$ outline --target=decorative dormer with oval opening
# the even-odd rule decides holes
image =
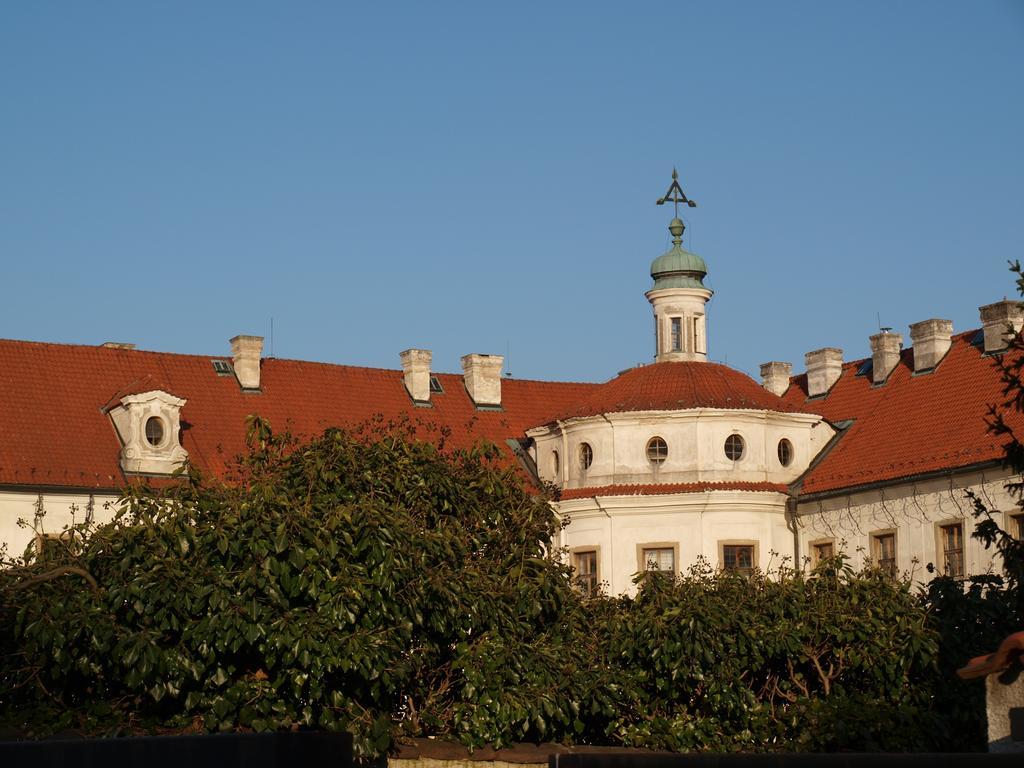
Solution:
[[[181,466],[189,456],[180,441],[181,422],[180,411],[187,401],[161,389],[150,390],[118,395],[107,409],[122,445],[120,463],[124,472],[128,474],[151,475],[169,475]]]

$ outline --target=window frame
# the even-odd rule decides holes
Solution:
[[[827,557],[834,557],[836,554],[836,540],[833,538],[819,538],[808,542],[808,548],[810,555],[812,568],[817,567],[821,561],[826,558],[821,556],[819,548],[827,545],[832,548],[832,554]]]
[[[684,352],[683,343],[684,339],[683,330],[683,317],[669,317],[669,352]]]
[[[658,468],[666,462],[669,454],[667,441],[659,435],[655,435],[648,440],[645,446],[645,454],[648,462]],[[657,441],[663,449],[663,453],[658,456],[652,456],[652,447]]]
[[[595,597],[600,593],[601,577],[600,545],[582,545],[570,549],[570,563],[573,573],[573,586],[577,589],[586,597]],[[577,567],[577,557],[590,554],[594,555],[594,570],[592,574],[579,574]],[[586,577],[589,585],[585,586],[582,581]],[[590,582],[592,577],[592,585]]]
[[[778,440],[776,454],[780,464],[782,467],[787,468],[791,466],[795,459],[795,448],[791,440],[785,437],[783,437]],[[788,461],[783,461],[782,454],[784,445],[787,446]]]
[[[722,445],[724,454],[727,459],[734,464],[742,461],[746,456],[746,442],[742,435],[737,432],[733,432],[726,436],[725,440]],[[738,458],[731,458],[729,450],[729,445],[734,439],[739,441],[740,451]]]
[[[668,574],[675,575],[679,573],[679,542],[655,541],[653,542],[645,542],[636,544],[637,564],[637,573],[642,574],[656,573],[657,574]],[[672,550],[673,569],[670,571],[660,569],[651,569],[647,568],[647,559],[644,552],[652,550]]]
[[[965,538],[966,526],[963,518],[955,518],[937,522],[935,526],[936,546],[936,557],[937,565],[940,565],[940,575],[950,576],[955,579],[962,579],[966,577],[967,569],[967,552]],[[946,531],[955,528],[959,528],[959,550],[954,549],[950,550],[946,548]],[[959,573],[950,572],[950,552],[958,554],[959,558]]]
[[[585,441],[581,441],[577,448],[577,454],[578,462],[581,473],[585,473],[592,467],[594,455],[593,449],[589,442]]]
[[[148,447],[152,449],[159,449],[166,445],[168,434],[168,429],[162,417],[158,415],[153,414],[147,416],[143,424],[143,439]],[[155,422],[159,426],[160,434],[159,442],[153,442],[150,437],[149,432],[149,428],[150,424]]]
[[[1009,535],[1017,541],[1024,541],[1024,512],[1019,512],[1015,513],[1004,513],[1005,526]]]
[[[727,539],[718,541],[718,559],[720,572],[735,573],[740,575],[749,576],[753,574],[759,567],[759,541],[751,539]],[[751,568],[743,568],[727,567],[726,562],[726,548],[741,547],[750,548],[751,552]]]
[[[898,575],[899,571],[898,542],[898,532],[896,528],[874,530],[869,533],[870,554],[872,565],[887,572],[889,576],[895,579]],[[880,544],[882,540],[891,537],[893,543],[892,550],[892,562],[890,566],[883,565],[883,560],[880,556],[881,550]]]

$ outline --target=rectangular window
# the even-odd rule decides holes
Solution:
[[[674,548],[670,547],[656,547],[652,548],[643,548],[642,553],[642,562],[644,570],[649,571],[674,572],[675,568]]]
[[[573,563],[575,583],[582,593],[588,597],[596,595],[598,590],[597,555],[596,549],[573,552]]]
[[[676,317],[671,319],[671,351],[675,352],[682,351],[682,335],[681,318]]]
[[[753,572],[754,564],[754,545],[750,544],[724,544],[722,547],[722,566],[724,570],[748,575]]]
[[[815,542],[811,544],[812,564],[815,566],[823,560],[831,558],[835,556],[835,549],[834,542],[830,540],[828,541]]]
[[[1014,538],[1020,541],[1024,541],[1024,514],[1017,514],[1009,517],[1007,532]]]
[[[896,539],[895,532],[889,533],[872,534],[872,556],[875,565],[890,575],[895,578],[897,573],[896,554],[896,549],[895,545]]]
[[[962,578],[965,574],[964,564],[963,527],[961,523],[941,525],[940,531],[943,559],[943,573],[954,578]]]

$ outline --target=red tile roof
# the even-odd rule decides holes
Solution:
[[[587,395],[595,384],[502,380],[502,410],[476,410],[465,390],[461,375],[437,374],[445,393],[432,395],[433,408],[416,407],[405,390],[402,371],[264,358],[260,393],[243,393],[234,377],[217,375],[211,361],[224,358],[96,347],[0,340],[0,484],[110,489],[125,484],[119,465],[120,444],[109,416],[102,411],[127,394],[158,388],[188,400],[181,412],[183,444],[194,464],[204,470],[222,475],[233,457],[243,452],[247,415],[256,413],[268,419],[273,429],[312,437],[330,426],[354,425],[380,414],[388,420],[409,416],[420,434],[428,436],[443,427],[451,431],[450,444],[467,447],[483,437],[506,449],[505,440],[520,437],[552,410],[565,409]]]
[[[951,350],[932,374],[912,375],[912,350],[907,350],[884,386],[872,386],[869,375],[857,375],[864,360],[845,364],[840,379],[826,397],[807,399],[805,375],[795,376],[785,396],[780,399],[740,372],[715,363],[663,363],[634,368],[603,384],[564,383],[503,379],[501,411],[475,409],[458,374],[438,374],[444,393],[432,395],[433,408],[416,407],[406,392],[401,371],[264,358],[261,393],[242,393],[234,377],[218,375],[210,361],[223,358],[97,347],[0,340],[0,484],[9,485],[112,489],[125,484],[118,462],[120,445],[106,409],[126,394],[158,388],[188,400],[182,411],[183,445],[198,468],[222,475],[233,457],[244,451],[245,417],[256,412],[278,429],[310,437],[330,426],[355,425],[378,414],[389,420],[408,416],[423,436],[448,429],[452,445],[466,446],[484,437],[504,448],[506,439],[522,437],[527,429],[560,417],[622,411],[715,407],[819,413],[832,422],[854,422],[798,484],[800,495],[823,493],[1000,460],[1004,441],[987,433],[985,420],[988,404],[1003,402],[1002,385],[992,358],[981,354],[974,331],[954,336]],[[600,491],[619,495],[710,490],[712,485],[688,484],[668,492],[669,486],[612,486]],[[598,489],[571,489],[562,498],[594,495]]]
[[[792,408],[821,414],[831,422],[854,421],[832,448],[803,478],[800,495],[836,491],[857,486],[1001,460],[1005,439],[988,434],[986,422],[987,406],[1004,402],[1000,375],[991,356],[985,356],[975,342],[978,330],[954,335],[949,352],[932,373],[913,374],[913,349],[903,350],[900,362],[883,385],[873,386],[870,374],[858,375],[865,359],[844,364],[841,376],[826,396],[808,400],[805,374],[793,377],[784,398]]]
[[[555,416],[549,420],[598,415],[604,413],[701,408],[743,409],[785,411],[798,410],[741,372],[721,364],[708,362],[663,362],[638,367],[625,371],[613,379],[594,388],[591,393],[577,404],[563,410],[553,410]]]
[[[696,482],[690,483],[655,484],[619,484],[606,486],[566,489],[561,492],[560,499],[566,500],[599,496],[662,495],[688,493],[700,493],[710,491],[730,490],[756,492],[774,492],[787,494],[789,490],[787,485],[764,482]]]
[[[1012,664],[1015,659],[1019,660],[1024,654],[1024,630],[1013,634],[1004,639],[994,653],[972,658],[965,666],[956,672],[961,679],[973,679],[1001,672]]]

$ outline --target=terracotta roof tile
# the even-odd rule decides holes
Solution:
[[[606,383],[596,386],[586,398],[566,410],[553,410],[554,416],[547,421],[607,413],[658,410],[672,410],[696,408],[715,408],[790,411],[800,410],[764,388],[745,374],[721,364],[706,362],[664,362],[642,366],[628,370]]]
[[[483,437],[507,450],[505,440],[520,437],[553,409],[567,408],[593,390],[594,384],[502,380],[502,410],[476,410],[465,390],[460,374],[437,374],[445,393],[432,395],[433,408],[417,407],[408,396],[401,371],[336,365],[270,358],[262,360],[261,393],[242,393],[234,376],[217,375],[211,361],[222,357],[163,353],[84,346],[0,340],[0,484],[116,488],[125,483],[118,463],[120,444],[105,407],[134,390],[162,389],[188,401],[182,410],[182,442],[193,463],[201,469],[222,475],[233,458],[244,450],[247,415],[257,414],[268,419],[274,429],[311,437],[331,426],[352,426],[379,414],[388,420],[408,416],[420,434],[428,438],[441,429],[450,430],[449,443],[467,448]]]
[[[1020,659],[1024,653],[1024,630],[1010,635],[1003,640],[995,652],[985,655],[972,658],[965,666],[956,672],[961,679],[973,679],[998,673],[1009,667],[1016,659]]]
[[[567,489],[561,492],[560,499],[566,500],[599,496],[664,495],[725,490],[788,493],[788,485],[765,482],[696,482],[690,483],[655,484],[620,484],[604,486]]]
[[[830,451],[802,478],[801,494],[826,492],[999,460],[1003,455],[1003,440],[987,432],[986,415],[990,405],[1004,402],[1001,379],[994,360],[973,343],[977,330],[954,335],[950,350],[933,372],[914,375],[912,349],[903,350],[900,362],[883,385],[874,386],[869,375],[857,375],[865,359],[844,364],[841,376],[825,397],[807,399],[806,375],[794,376],[784,398],[793,408],[821,414],[831,422],[854,421]]]

